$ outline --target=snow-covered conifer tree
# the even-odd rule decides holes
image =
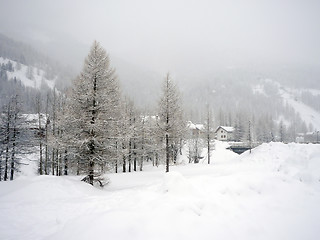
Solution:
[[[86,181],[93,186],[94,179],[100,175],[115,150],[115,140],[117,131],[116,129],[120,114],[119,115],[120,96],[119,87],[115,72],[110,66],[110,60],[105,50],[101,47],[99,43],[95,41],[92,46],[89,54],[85,60],[83,69],[79,76],[75,79],[68,103],[68,114],[66,123],[65,134],[75,157],[87,175]]]
[[[175,162],[179,149],[181,148],[182,140],[186,128],[186,124],[183,120],[183,116],[180,95],[176,86],[172,80],[169,74],[167,74],[164,80],[162,88],[162,94],[159,103],[159,121],[158,119],[159,134],[160,138],[165,139],[166,165],[166,172],[169,172],[169,167],[170,155],[172,158]]]
[[[208,164],[210,164],[211,158],[210,153],[212,149],[212,141],[214,137],[214,131],[212,127],[213,123],[212,125],[213,118],[212,120],[212,113],[210,110],[210,108],[208,104],[207,107],[207,112],[206,121],[204,127],[204,141],[206,142],[207,154],[207,159]]]

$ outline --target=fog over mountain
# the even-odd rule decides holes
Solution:
[[[320,49],[318,45],[320,41],[320,2],[312,0],[305,1],[293,0],[264,0],[260,1],[248,0],[240,1],[234,0],[218,1],[200,0],[150,1],[146,0],[128,1],[123,0],[67,1],[32,0],[28,1],[16,0],[8,1],[0,0],[3,11],[0,17],[0,32],[13,39],[27,43],[45,55],[56,60],[67,68],[73,69],[74,75],[79,73],[86,55],[94,39],[98,40],[110,55],[112,64],[116,69],[124,91],[143,107],[154,106],[157,102],[160,84],[165,74],[169,71],[177,82],[185,100],[185,105],[193,111],[200,112],[204,109],[205,104],[210,103],[215,107],[214,111],[222,107],[234,112],[242,110],[240,108],[252,109],[251,105],[259,104],[254,99],[252,89],[266,79],[272,79],[286,87],[301,89],[320,88],[319,80],[320,72]],[[235,96],[235,101],[231,101],[228,95]],[[247,97],[246,104],[238,104]],[[315,106],[314,100],[309,105]],[[224,90],[218,90],[228,88],[228,93]],[[308,99],[315,99],[309,95]],[[221,106],[222,102],[227,106]]]
[[[69,64],[76,66],[81,65],[83,58],[94,38],[100,41],[110,54],[153,71],[163,74],[167,71],[179,74],[196,76],[203,75],[213,69],[219,69],[240,67],[290,65],[320,66],[320,50],[317,46],[320,40],[319,17],[320,2],[311,0],[306,1],[272,0],[255,1],[251,0],[239,1],[235,0],[219,1],[209,1],[205,0],[197,1],[154,1],[142,0],[132,1],[98,0],[62,1],[35,0],[25,1],[17,0],[7,1],[1,0],[2,12],[0,19],[0,28],[2,32],[10,36],[25,40],[40,47],[48,54],[58,56]]]

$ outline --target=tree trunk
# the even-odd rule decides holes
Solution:
[[[118,173],[118,160],[119,154],[118,147],[118,143],[116,140],[116,149],[117,155],[116,153],[115,167],[115,173]]]
[[[123,172],[126,172],[126,158],[123,154]]]
[[[39,145],[40,149],[40,153],[39,166],[39,174],[42,175],[43,173],[42,168],[43,170],[42,161],[43,161],[42,156],[42,144],[41,135],[40,138]]]
[[[48,153],[49,155],[48,150],[48,123],[49,125],[48,118],[48,111],[49,97],[47,93],[46,109],[46,117],[45,134],[45,156],[44,169],[45,175],[48,175]]]
[[[93,185],[94,177],[94,163],[91,159],[89,165],[89,184]]]
[[[46,139],[45,152],[45,156],[44,169],[45,175],[48,175],[48,151],[47,136],[47,129],[46,131]]]
[[[59,158],[57,159],[59,159],[58,170],[58,176],[61,176],[62,174],[62,168],[63,170],[62,161],[62,154],[60,151],[60,155],[58,151],[59,156],[58,154]]]
[[[208,134],[207,145],[207,152],[208,160],[208,164],[210,164],[210,159],[211,161],[210,156],[210,138]]]
[[[52,166],[51,165],[52,171],[52,175],[55,175],[55,148],[53,148],[52,151],[52,160],[51,164]]]
[[[61,160],[59,156],[59,151],[60,150],[56,149],[56,160],[57,158],[56,163],[56,176],[60,176],[60,167],[61,163],[60,162]]]
[[[156,154],[156,164],[157,168],[159,164],[159,156],[157,152]]]
[[[128,162],[129,166],[128,167],[128,172],[131,172],[131,153],[132,155],[131,146],[131,139],[130,139],[129,143],[129,147]]]
[[[132,146],[134,146],[134,150],[133,155],[134,155],[134,159],[133,166],[134,164],[133,169],[135,172],[137,170],[137,166],[136,151],[136,144],[134,141],[134,145]]]
[[[64,161],[64,175],[68,175],[68,161],[67,154],[67,150],[65,150]]]
[[[52,134],[53,138],[55,138],[56,132],[56,96],[55,89],[54,87],[53,95],[52,118]],[[52,175],[55,175],[55,163],[56,161],[55,156],[56,158],[55,153],[56,150],[53,146],[52,153]]]
[[[6,149],[5,160],[4,177],[4,181],[7,181],[8,177],[8,169],[9,153],[10,136],[10,114],[11,116],[10,109],[10,103],[8,106],[7,116],[6,129],[6,135],[7,133],[6,140]]]
[[[166,172],[169,172],[169,137],[167,132],[166,135]]]
[[[123,155],[123,164],[122,168],[123,172],[126,172],[126,158],[124,154]],[[124,153],[125,148],[125,144],[123,143],[122,142],[122,147]]]
[[[8,169],[9,153],[9,143],[7,143],[6,150],[5,164],[4,175],[4,181],[7,181],[8,177]]]
[[[129,156],[128,165],[128,172],[131,172],[131,160]]]
[[[15,116],[13,131],[13,135],[12,142],[13,140],[12,149],[11,164],[11,168],[10,179],[12,182],[14,175],[15,161],[16,141],[16,128],[15,124],[17,119],[16,113]]]
[[[140,171],[143,171],[143,166],[144,156],[141,156],[140,169]]]
[[[76,174],[79,175],[80,175],[80,162],[78,158],[77,161],[77,169]]]

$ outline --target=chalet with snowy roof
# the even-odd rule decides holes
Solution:
[[[204,131],[204,125],[202,124],[195,124],[190,121],[188,121],[187,126],[190,131],[191,135],[194,137],[199,137]]]
[[[216,133],[217,140],[222,141],[230,141],[234,139],[233,135],[234,133],[234,129],[235,131],[234,127],[226,126],[220,126],[216,129],[215,133]]]

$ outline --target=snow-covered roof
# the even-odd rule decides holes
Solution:
[[[306,132],[305,136],[306,135],[315,135],[317,133],[315,132]]]
[[[216,129],[215,133],[216,132],[221,128],[226,131],[229,132],[233,132],[235,130],[234,127],[228,126],[220,126]]]
[[[200,130],[204,130],[204,125],[202,124],[195,124],[190,121],[188,121],[187,125],[189,129],[193,130],[197,129]]]

